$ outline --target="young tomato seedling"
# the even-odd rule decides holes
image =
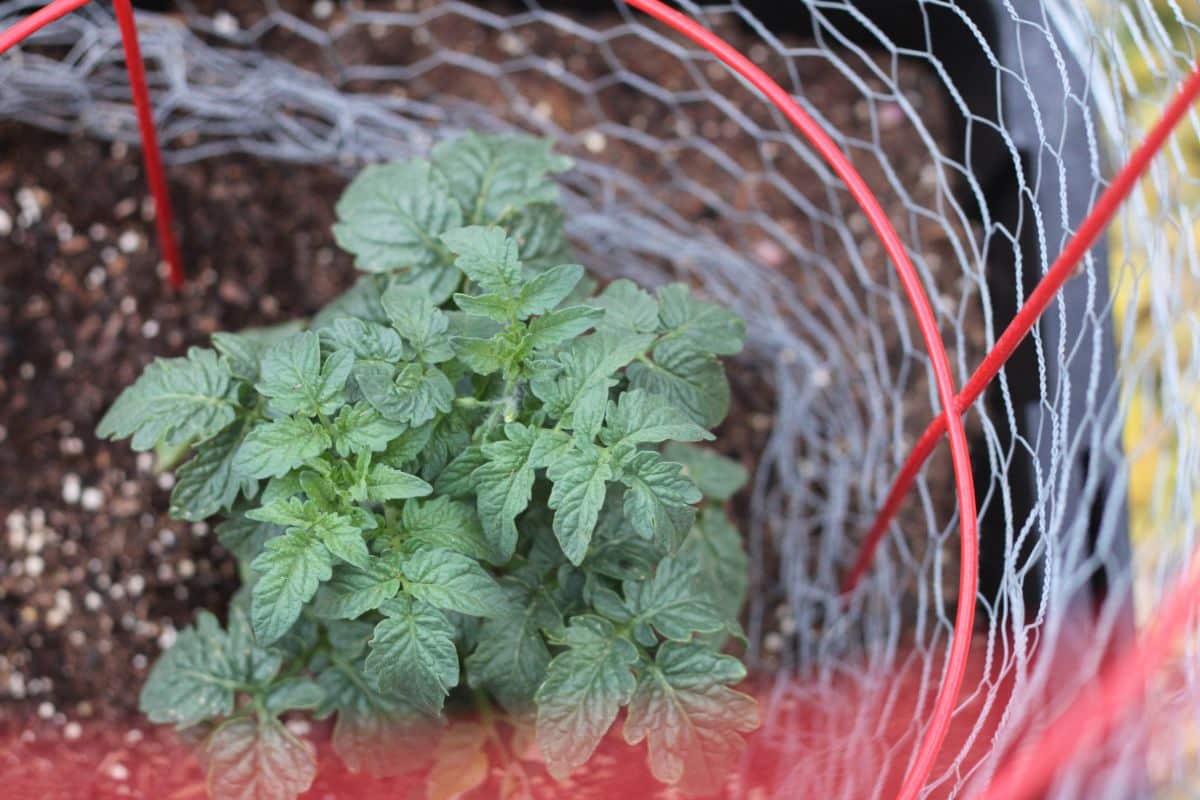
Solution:
[[[746,556],[722,505],[747,479],[742,467],[696,445],[728,413],[729,389],[720,358],[742,349],[743,320],[673,284],[651,294],[623,279],[598,294],[580,266],[570,263],[553,175],[570,165],[544,142],[524,137],[471,135],[437,146],[430,159],[367,168],[337,203],[336,238],[367,275],[308,324],[214,336],[211,349],[192,348],[186,357],[155,361],[117,400],[98,426],[101,436],[131,438],[134,449],[191,454],[177,469],[170,511],[182,521],[222,516],[217,536],[238,559],[245,586],[234,599],[226,627],[205,611],[156,663],[140,698],[150,720],[195,730],[214,797],[293,797],[311,785],[316,768],[312,750],[279,721],[287,711],[334,717],[333,746],[350,768],[388,775],[426,768],[462,787],[465,766],[496,757],[507,774],[520,773],[530,731],[549,773],[561,779],[586,762],[625,707],[625,740],[647,743],[653,775],[690,791],[710,792],[758,721],[755,702],[729,687],[744,679],[744,667],[720,649],[737,626],[747,582]],[[478,709],[477,721],[437,729],[448,700]]]

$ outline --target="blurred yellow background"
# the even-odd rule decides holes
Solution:
[[[1193,481],[1195,476],[1178,474],[1182,437],[1196,434],[1195,418],[1200,414],[1200,388],[1195,381],[1196,346],[1200,305],[1200,265],[1184,263],[1200,251],[1200,133],[1193,117],[1178,128],[1166,152],[1158,157],[1158,180],[1143,180],[1137,190],[1140,203],[1124,213],[1112,230],[1112,275],[1116,295],[1115,312],[1119,335],[1128,331],[1133,340],[1132,360],[1145,366],[1140,369],[1122,369],[1129,401],[1124,440],[1131,465],[1129,495],[1134,542],[1140,545],[1172,545],[1179,538],[1160,528],[1171,518],[1167,509],[1178,479]],[[1127,145],[1133,146],[1155,121],[1194,59],[1200,44],[1194,25],[1200,24],[1200,5],[1194,0],[1088,0],[1099,24],[1110,20],[1114,46],[1109,73],[1119,75],[1126,125]],[[1171,281],[1175,316],[1154,315],[1150,282]],[[1147,37],[1146,17],[1131,25],[1137,11],[1152,7],[1171,47]],[[1166,370],[1190,382],[1166,396],[1160,379]],[[1148,226],[1145,216],[1132,221],[1128,214],[1135,209],[1155,222]],[[1163,238],[1145,242],[1149,229]],[[1181,407],[1179,397],[1188,399],[1187,407]]]

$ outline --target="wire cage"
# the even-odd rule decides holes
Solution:
[[[605,278],[683,279],[749,320],[749,349],[732,368],[735,413],[723,433],[754,476],[736,511],[752,557],[748,654],[764,697],[763,723],[728,790],[737,796],[1126,798],[1191,796],[1200,780],[1195,721],[1200,694],[1193,613],[1200,418],[1200,116],[1194,108],[1200,12],[1178,0],[809,0],[795,5],[739,0],[727,3],[548,2],[184,0],[142,6],[136,19],[162,155],[168,166],[244,153],[261,159],[344,168],[419,154],[463,129],[524,130],[552,137],[576,164],[562,180],[568,232],[582,262]],[[113,140],[140,141],[120,31],[107,6],[86,3],[0,59],[0,118]],[[39,4],[0,1],[0,29],[16,23]]]

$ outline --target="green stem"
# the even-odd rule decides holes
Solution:
[[[454,400],[455,406],[466,409],[485,408],[495,407],[501,404],[501,400],[490,400],[482,399],[470,396],[458,397]]]
[[[507,406],[518,398],[517,390],[520,384],[520,379],[513,377],[506,380],[499,397],[492,401],[492,409],[484,423],[476,431],[475,436],[486,441],[491,433],[504,418],[504,412]]]
[[[487,696],[485,691],[481,689],[473,689],[470,694],[472,702],[480,716],[480,720],[490,727],[495,715],[494,707]]]

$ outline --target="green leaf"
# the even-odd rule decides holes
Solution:
[[[331,554],[346,563],[365,569],[369,564],[370,556],[360,526],[349,518],[335,513],[324,513],[312,523],[308,530],[316,534]]]
[[[353,384],[376,412],[394,425],[403,423],[404,406],[396,390],[395,381],[403,353],[403,346],[399,335],[392,329],[353,320],[339,320],[337,324],[349,327],[363,327],[362,331],[358,332],[359,342],[355,349],[357,358],[352,369]],[[377,331],[385,331],[386,335],[380,333],[380,339],[374,342],[369,337]]]
[[[449,550],[477,560],[504,563],[484,535],[479,518],[473,509],[465,503],[455,501],[446,496],[439,496],[427,502],[411,501],[404,504],[400,519],[400,534],[406,542]]]
[[[500,343],[495,339],[486,339],[471,337],[458,337],[453,340],[453,346],[458,357],[465,365],[478,375],[489,375],[501,369],[504,364],[504,354]]]
[[[448,334],[449,320],[431,301],[427,292],[408,286],[397,284],[390,287],[382,296],[382,305],[394,328],[413,349],[418,359],[428,364],[440,363],[451,359],[453,355]]]
[[[365,521],[353,513],[348,516],[332,511],[313,499],[305,501],[292,497],[247,512],[247,516],[253,519],[287,526],[287,533],[317,538],[331,554],[344,561],[366,569],[368,562],[368,553],[361,530],[374,528],[374,520]]]
[[[398,367],[390,363],[367,361],[358,361],[353,370],[354,381],[365,400],[384,418],[404,424],[402,419],[405,409],[396,390],[395,381]]]
[[[515,315],[516,307],[516,301],[499,294],[489,293],[474,295],[459,293],[454,295],[454,300],[458,308],[464,313],[475,317],[479,317],[500,322],[507,322]]]
[[[531,316],[544,314],[556,308],[569,297],[584,275],[584,271],[581,266],[573,264],[562,264],[545,270],[537,274],[522,287],[516,302],[516,314],[519,319],[525,319]]]
[[[291,528],[286,534],[267,541],[261,554],[254,560],[252,567],[260,576],[253,589],[252,618],[254,631],[264,644],[271,644],[284,636],[299,617],[303,605],[312,598],[321,582],[329,580],[332,574],[331,556],[325,546],[313,533]]]
[[[477,498],[479,516],[483,523],[485,532],[498,556],[505,560],[512,554],[517,541],[516,516],[525,510],[530,500],[536,469],[542,466],[548,440],[540,429],[513,422],[505,425],[505,438],[482,446],[481,452],[486,461],[472,472]]]
[[[222,724],[205,741],[203,759],[205,763],[207,783],[210,796],[224,800],[292,800],[311,786],[317,771],[315,754],[311,746],[300,741],[272,716],[256,718],[237,717]]]
[[[235,692],[241,688],[266,684],[280,667],[280,656],[257,646],[250,637],[225,633],[211,612],[200,611],[195,626],[180,630],[175,642],[154,665],[139,697],[139,708],[152,722],[173,724],[181,729],[231,714],[235,707]],[[234,619],[240,612],[231,613],[231,629],[245,626],[244,618]]]
[[[450,320],[450,327],[449,331],[452,337],[473,337],[486,338],[491,337],[505,330],[505,324],[489,318],[471,315],[457,310],[449,310],[445,312]],[[481,297],[481,295],[472,295],[472,297]]]
[[[730,391],[723,367],[715,358],[691,351],[684,347],[673,346],[668,342],[655,347],[653,362],[640,362],[630,365],[627,374],[632,388],[639,388],[663,397],[672,405],[684,411],[698,424],[707,429],[720,423],[729,411]]]
[[[564,231],[564,213],[552,202],[536,202],[526,206],[517,213],[513,222],[507,225],[511,234],[520,243],[520,258],[529,270],[543,270],[572,261],[572,256]]]
[[[280,526],[257,521],[237,513],[216,526],[216,534],[221,545],[235,556],[241,564],[247,565],[260,553],[265,542],[269,539],[282,534],[284,529]]]
[[[272,505],[277,501],[287,499],[304,491],[300,483],[300,470],[294,470],[281,477],[269,479],[259,499],[262,506]]]
[[[538,367],[529,384],[534,394],[544,402],[548,413],[562,421],[565,426],[589,439],[599,431],[606,411],[609,389],[617,383],[613,373],[644,353],[652,340],[650,335],[613,335],[597,333],[593,335],[576,339],[552,361]]]
[[[621,492],[610,489],[601,512],[594,535],[582,568],[586,571],[619,580],[643,580],[651,575],[654,568],[664,555],[663,549],[636,533],[625,519],[620,499]]]
[[[659,317],[666,332],[663,339],[705,355],[732,355],[738,353],[744,345],[745,335],[745,323],[739,316],[715,304],[700,301],[691,294],[685,285],[676,283],[663,287],[658,291]]]
[[[403,561],[401,566],[405,579],[405,590],[415,598],[438,608],[478,617],[493,617],[508,611],[507,598],[493,578],[472,558],[450,550],[423,546]]]
[[[405,351],[402,339],[397,331],[383,324],[353,317],[344,317],[332,320],[319,331],[320,341],[327,349],[335,351],[344,350],[352,352],[358,360],[395,364],[405,358]]]
[[[743,547],[741,534],[731,525],[724,512],[718,509],[704,509],[676,555],[679,561],[691,562],[697,571],[701,594],[718,607],[726,621],[736,621],[747,596],[749,562]]]
[[[344,390],[355,363],[355,357],[351,351],[339,350],[329,355],[322,368],[314,397],[314,403],[312,407],[317,413],[332,414],[346,402]],[[274,400],[271,405],[275,408]]]
[[[345,664],[356,660],[365,653],[374,628],[374,622],[362,620],[347,620],[326,618],[321,624],[327,637],[331,649],[329,653],[324,654],[332,663]],[[335,696],[329,691],[329,687],[325,686],[326,696],[322,704],[315,712],[317,718],[323,718],[334,709],[347,707],[340,697]],[[313,666],[319,670],[324,663],[322,659]]]
[[[427,480],[434,480],[451,459],[469,445],[474,427],[473,416],[471,412],[457,409],[435,420],[427,443],[421,454],[422,462],[420,475]]]
[[[577,566],[583,561],[605,499],[607,481],[613,478],[612,466],[602,457],[602,451],[588,444],[563,453],[550,464],[546,474],[554,484],[547,505],[555,510],[553,529],[565,556]]]
[[[283,338],[300,330],[301,322],[286,322],[281,324],[266,327],[246,329],[238,333],[217,332],[212,335],[212,344],[225,360],[234,376],[249,383],[255,383],[259,377],[259,367],[262,356],[268,348]]]
[[[585,306],[573,306],[544,314],[536,318],[528,325],[527,345],[536,350],[542,350],[557,347],[577,337],[595,325],[603,316],[603,311]]]
[[[437,730],[423,718],[414,720],[407,711],[397,714],[376,711],[362,712],[340,711],[334,728],[332,740],[335,751],[351,771],[369,774],[378,778],[387,778],[419,771],[427,767],[432,757],[432,753],[438,741]]]
[[[547,176],[568,169],[572,163],[567,158],[554,154],[550,141],[519,135],[483,135],[469,133],[461,138],[440,144],[432,151],[435,168],[449,181],[453,195],[463,210],[465,223],[494,223],[527,206],[534,204],[551,204],[557,201],[557,187]]]
[[[319,507],[298,497],[282,495],[269,503],[245,512],[245,516],[250,519],[273,524],[298,528],[306,530],[313,520],[319,517],[322,511]],[[299,482],[295,485],[299,488]]]
[[[620,480],[628,489],[624,497],[624,512],[631,525],[641,535],[667,545],[674,550],[690,528],[692,523],[691,515],[677,513],[703,498],[693,482],[683,474],[681,465],[664,460],[658,453],[651,451],[639,451],[623,464]]]
[[[599,295],[588,302],[593,305],[604,310],[605,316],[602,323],[598,326],[600,330],[613,332],[652,333],[659,329],[658,304],[652,296],[627,278],[614,281]]]
[[[296,661],[303,658],[305,662],[312,657],[319,643],[321,631],[319,623],[307,615],[303,615],[282,638],[271,647],[277,650],[283,655],[285,662],[294,665]],[[242,592],[247,599],[245,604],[250,606],[249,592]]]
[[[383,609],[386,618],[376,626],[365,665],[366,674],[383,692],[394,694],[421,712],[430,715],[438,715],[448,692],[459,682],[459,664],[454,642],[454,627],[440,611],[420,601],[401,597],[386,603]]]
[[[233,422],[237,414],[236,389],[228,364],[220,360],[212,350],[191,348],[185,358],[160,359],[151,363],[133,385],[121,393],[97,426],[97,435],[105,439],[132,437],[131,447],[139,451],[150,450],[160,445],[175,446],[210,438]]]
[[[376,460],[394,467],[400,468],[417,458],[425,448],[430,439],[434,425],[426,424],[414,428],[410,428],[389,443],[385,451]]]
[[[682,464],[685,472],[707,498],[720,502],[727,501],[746,484],[749,478],[747,470],[738,462],[723,456],[711,449],[678,443],[670,443],[665,446],[663,453],[667,460]]]
[[[454,389],[446,375],[436,367],[412,363],[404,364],[398,369],[391,364],[359,363],[355,369],[355,379],[365,398],[384,418],[418,427],[434,418],[437,414],[449,412],[453,406]]]
[[[336,511],[340,505],[339,489],[330,478],[314,470],[305,469],[295,473],[301,490],[315,506],[324,511]]]
[[[237,476],[233,468],[234,456],[244,436],[246,425],[230,426],[212,438],[197,446],[195,456],[176,470],[176,482],[172,491],[169,513],[173,518],[193,522],[201,521],[220,512],[229,510],[240,493],[250,499],[257,493],[258,481]]]
[[[445,303],[462,287],[463,277],[456,267],[447,261],[443,266],[411,273],[401,272],[390,277],[390,282],[403,284],[427,295],[431,302],[439,306]]]
[[[315,682],[307,679],[292,677],[284,680],[272,687],[265,700],[266,709],[273,714],[279,714],[292,710],[311,710],[317,708],[324,699],[324,690]]]
[[[735,658],[716,653],[700,645],[669,642],[659,648],[654,666],[642,671],[625,722],[624,735],[627,742],[634,745],[648,738],[650,768],[658,780],[679,785],[684,792],[691,794],[708,794],[724,785],[744,746],[741,734],[754,730],[758,725],[758,710],[755,700],[722,684],[739,682],[746,673]]]
[[[339,350],[330,355],[322,367],[319,335],[311,330],[289,336],[270,347],[263,356],[261,367],[262,377],[257,386],[258,392],[271,399],[270,408],[277,414],[301,414],[305,416],[334,413],[344,402],[343,388],[354,365],[354,354],[349,351]]]
[[[508,237],[504,229],[497,227],[468,226],[451,231],[443,235],[442,240],[457,257],[455,263],[456,267],[486,292],[494,293],[506,298],[516,297],[519,293],[523,279],[516,240]]]
[[[331,441],[328,433],[322,426],[306,418],[298,417],[285,417],[254,427],[244,438],[232,459],[233,474],[245,479],[258,479],[282,476],[320,455],[330,447]]]
[[[540,630],[561,625],[561,616],[542,593],[532,591],[518,581],[510,578],[502,583],[509,596],[508,605],[515,611],[485,621],[480,629],[477,646],[464,663],[470,687],[487,689],[510,713],[523,714],[531,710],[535,693],[543,681],[551,656]]]
[[[619,442],[630,444],[657,443],[672,440],[689,442],[714,439],[713,435],[698,425],[686,414],[673,406],[664,398],[652,395],[641,389],[635,389],[622,393],[616,402],[609,401],[606,417],[606,428],[601,433],[601,440],[607,445],[612,446]]]
[[[257,347],[252,339],[234,333],[218,332],[212,335],[211,339],[214,349],[222,356],[229,371],[236,378],[251,383],[255,382],[259,375],[259,362],[263,348]]]
[[[616,636],[611,623],[596,617],[577,617],[566,629],[564,640],[568,648],[549,663],[545,679],[536,694],[537,716],[536,736],[539,749],[552,776],[561,781],[590,758],[596,747],[615,719],[620,707],[628,703],[635,689],[635,681],[631,669],[639,657],[631,642]]]
[[[688,641],[693,633],[713,633],[725,628],[725,616],[707,599],[695,565],[686,560],[667,557],[660,562],[653,577],[641,582],[626,581],[623,587],[626,600],[639,622],[649,623],[665,638],[677,641]]]
[[[395,597],[400,587],[399,575],[396,569],[377,559],[371,559],[365,570],[347,565],[340,565],[335,569],[331,580],[322,584],[317,592],[312,611],[320,617],[332,619],[355,619],[368,611],[377,609],[387,600]]]
[[[238,593],[230,604],[226,630],[228,643],[225,654],[232,667],[232,671],[246,685],[256,687],[265,685],[273,679],[281,667],[281,658],[287,654],[277,648],[268,648],[258,641],[253,630],[247,608],[246,593]]]
[[[615,623],[622,625],[629,623],[636,625],[635,616],[621,596],[604,582],[592,576],[587,577],[584,589],[584,600],[591,608],[593,612]],[[657,643],[651,631],[647,647]],[[638,631],[633,630],[636,640]]]
[[[438,368],[431,366],[426,367],[413,363],[400,368],[391,391],[391,401],[386,408],[375,406],[384,416],[417,427],[433,419],[436,415],[448,413],[453,406],[454,388],[444,373]]]
[[[528,371],[526,363],[532,354],[532,340],[525,326],[520,324],[513,324],[488,339],[482,339],[467,337],[456,339],[455,344],[460,360],[479,375],[486,375],[502,369],[506,378],[515,379]]]
[[[419,770],[427,766],[438,738],[437,726],[395,698],[384,695],[371,686],[360,659],[340,655],[334,657],[333,664],[318,675],[318,682],[324,691],[325,701],[317,711],[317,716],[324,717],[336,710],[337,714],[332,740],[335,751],[351,771],[368,773],[376,777],[389,777]],[[366,625],[368,637],[373,627]]]
[[[447,181],[426,162],[411,162],[372,166],[365,168],[343,194],[336,207],[338,222],[333,229],[338,244],[354,256],[357,269],[376,273],[407,269],[418,271],[434,268],[443,263],[443,251],[437,240],[443,232],[459,227],[463,222],[460,208],[451,195]]]
[[[489,460],[480,447],[473,445],[463,450],[451,460],[439,474],[434,484],[435,493],[457,498],[464,497],[475,492],[477,484],[473,472]]]
[[[333,428],[333,443],[339,456],[346,457],[354,453],[366,451],[378,452],[386,450],[390,442],[408,429],[405,424],[386,419],[367,403],[360,402],[353,405],[343,407],[334,421]]]
[[[367,478],[366,493],[368,500],[376,502],[414,498],[427,496],[432,492],[432,488],[427,482],[416,476],[383,464],[374,464]]]

